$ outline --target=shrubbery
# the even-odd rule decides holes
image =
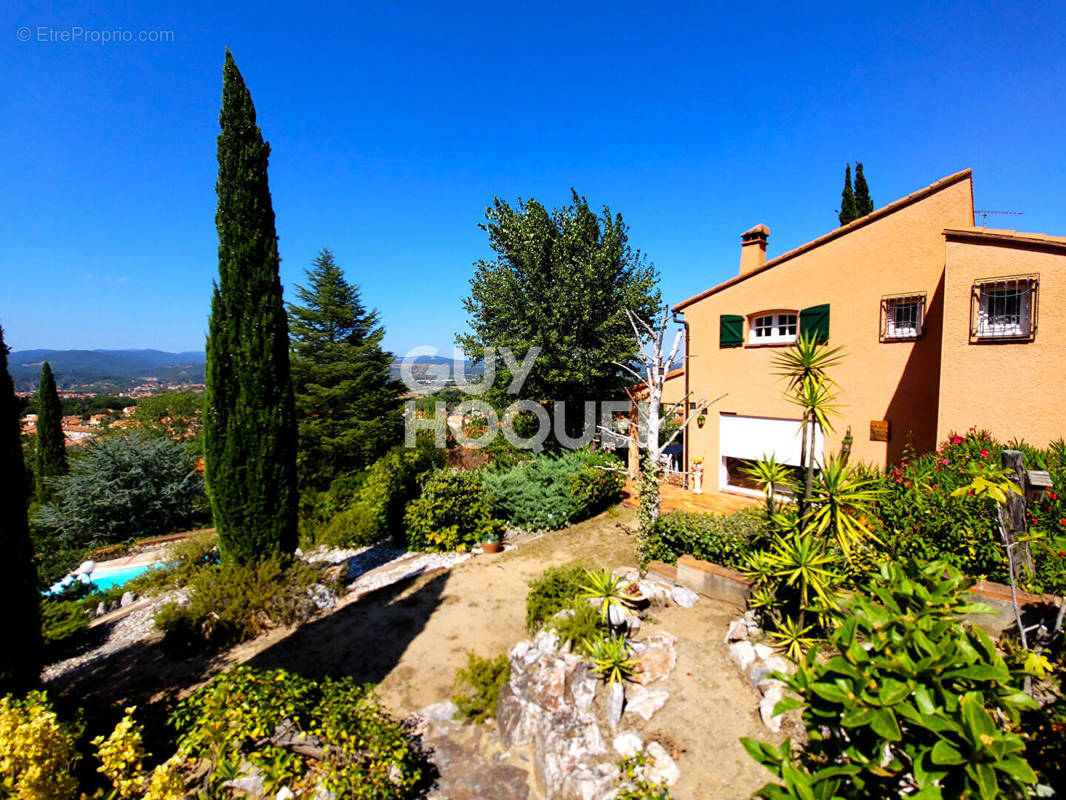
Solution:
[[[503,524],[492,518],[488,499],[482,487],[480,474],[472,472],[460,472],[445,468],[423,475],[420,495],[408,504],[404,519],[407,547],[412,550],[452,550],[473,545],[492,536],[499,537]]]
[[[585,578],[585,568],[578,565],[550,567],[531,583],[526,602],[526,620],[527,628],[531,633],[537,630],[554,615],[570,606],[583,592],[582,586]]]
[[[217,677],[180,704],[171,720],[178,732],[179,751],[192,759],[202,759],[212,767],[206,781],[215,791],[224,780],[238,776],[244,761],[260,770],[268,796],[272,796],[286,785],[298,796],[313,796],[317,785],[345,800],[397,800],[414,796],[426,776],[421,755],[401,724],[392,720],[378,704],[370,688],[349,679],[313,681],[285,671],[257,671],[243,666]]]
[[[452,697],[460,713],[468,722],[481,723],[495,716],[499,697],[510,676],[510,666],[507,654],[502,654],[495,659],[481,658],[470,651],[467,655],[467,667],[457,670],[457,682],[464,683],[473,690],[469,693],[458,693]]]
[[[555,530],[589,517],[620,500],[624,479],[620,460],[611,454],[586,450],[566,451],[560,456],[545,455],[505,468],[487,468],[483,474],[484,486],[492,497],[495,514],[514,526],[528,530]]]
[[[243,565],[228,561],[205,568],[194,577],[189,587],[190,596],[185,603],[170,602],[160,607],[155,616],[156,625],[165,633],[164,643],[175,650],[224,648],[251,638],[272,627],[292,624],[308,617],[316,610],[308,589],[320,579],[320,573],[302,561],[272,558]]]
[[[652,527],[650,534],[642,544],[639,555],[642,563],[655,560],[674,564],[681,555],[688,555],[736,569],[752,550],[753,544],[764,535],[765,521],[759,512],[744,511],[726,516],[675,511],[660,515]]]
[[[8,695],[0,699],[0,795],[27,800],[65,800],[73,797],[78,785],[71,772],[77,757],[72,729],[60,721],[43,692],[32,692],[22,701]]]

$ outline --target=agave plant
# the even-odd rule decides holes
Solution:
[[[584,582],[580,587],[583,597],[595,601],[599,607],[602,620],[617,624],[615,618],[618,613],[624,615],[624,610],[630,606],[630,600],[623,591],[624,581],[605,569],[585,569]],[[617,613],[612,613],[612,609],[617,609]]]
[[[871,515],[878,498],[874,480],[849,467],[842,457],[838,455],[828,458],[819,473],[812,491],[812,506],[805,521],[819,537],[826,534],[833,536],[848,562],[852,560],[854,549],[879,540],[866,524],[867,517]]]
[[[587,653],[595,671],[600,674],[607,683],[621,682],[631,677],[636,666],[636,661],[630,657],[631,651],[629,643],[623,636],[604,636],[597,639],[591,640],[587,639],[583,640],[583,649]]]
[[[777,630],[769,632],[769,636],[778,644],[785,649],[788,657],[794,660],[800,659],[806,650],[819,641],[816,637],[807,635],[814,629],[813,625],[801,627],[802,624],[790,618],[784,618],[779,622]]]
[[[774,454],[764,455],[750,467],[742,467],[742,472],[762,484],[766,503],[767,518],[773,519],[777,512],[776,496],[783,490],[795,492],[797,487],[793,477],[791,468],[786,464],[777,462]]]

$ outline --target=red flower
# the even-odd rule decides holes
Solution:
[[[965,440],[960,436],[956,434],[950,437],[951,444],[960,444]]]
[[[1066,519],[1061,519],[1059,523],[1060,525],[1065,526],[1066,526]]]
[[[935,483],[931,486],[935,489],[939,489],[939,484],[937,483]]]
[[[1046,494],[1047,498],[1052,500],[1056,500],[1058,499],[1058,495],[1054,492],[1049,490]]]
[[[989,457],[989,453],[987,449],[982,448],[980,451],[980,454],[982,458],[987,458]]]

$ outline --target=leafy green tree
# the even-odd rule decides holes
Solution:
[[[0,538],[6,565],[6,573],[0,585],[0,635],[4,644],[0,660],[0,693],[15,690],[24,690],[36,682],[39,675],[41,648],[39,597],[27,518],[27,489],[13,382],[8,371],[7,348],[0,328]]]
[[[66,473],[68,468],[66,453],[65,437],[62,428],[62,407],[50,365],[47,361],[43,363],[38,391],[36,433],[37,437],[35,475],[38,499],[43,502],[51,497],[50,479]]]
[[[293,380],[299,429],[298,465],[301,484],[324,488],[338,475],[367,467],[399,441],[402,433],[401,398],[406,388],[389,375],[394,356],[382,348],[384,333],[377,312],[363,307],[358,287],[349,284],[329,249],[322,249],[307,272],[308,286],[296,288],[301,305],[289,304],[289,318]]]
[[[182,445],[164,438],[150,438],[140,433],[103,437],[92,442],[72,464],[69,474],[55,479],[56,501],[40,508],[34,520],[52,540],[63,546],[88,548],[186,529],[206,511],[203,476],[196,468],[196,456]]]
[[[535,200],[519,201],[517,208],[496,197],[480,227],[487,232],[495,259],[476,261],[470,296],[463,300],[470,331],[455,338],[467,355],[476,361],[486,360],[486,348],[510,348],[518,360],[532,347],[542,348],[519,395],[537,402],[564,401],[572,409],[567,422],[582,423],[580,401],[618,398],[631,381],[615,364],[631,360],[638,350],[638,342],[626,314],[628,309],[644,319],[652,318],[661,304],[656,271],[643,255],[629,245],[629,232],[621,216],[604,207],[602,218],[590,208],[586,199],[572,190],[572,204],[550,211]],[[506,366],[498,359],[497,374],[507,379]]]
[[[850,163],[846,167],[844,187],[842,193],[841,206],[838,217],[841,226],[846,225],[859,217],[856,206],[856,200],[852,185]]]
[[[218,142],[217,225],[219,240],[219,278],[212,301],[207,344],[204,446],[208,486],[221,549],[226,558],[246,562],[293,551],[296,547],[298,498],[296,483],[297,434],[289,360],[288,328],[278,270],[277,238],[267,173],[270,148],[261,135],[250,94],[228,48],[225,57],[223,96]]]
[[[857,161],[855,170],[854,193],[856,218],[860,218],[867,215],[872,212],[874,208],[868,185],[863,173],[863,164]]]

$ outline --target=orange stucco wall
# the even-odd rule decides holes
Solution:
[[[1066,240],[1044,244],[1009,239],[987,241],[948,233],[946,247],[945,301],[950,321],[945,327],[942,345],[941,400],[938,436],[941,440],[954,431],[964,432],[970,427],[985,428],[1002,441],[1018,437],[1035,446],[1044,446],[1054,439],[1066,437],[1066,313]],[[969,335],[971,291],[974,281],[1030,273],[1039,275],[1038,304],[1038,328],[1033,342],[971,343]]]
[[[726,394],[709,412],[704,428],[690,427],[689,456],[705,458],[708,484],[717,489],[719,456],[719,413],[798,419],[797,409],[784,398],[785,382],[772,374],[771,359],[778,346],[719,348],[719,319],[722,314],[750,315],[763,310],[800,309],[826,303],[830,304],[830,344],[845,347],[846,360],[830,374],[838,383],[842,416],[836,419],[836,431],[826,434],[826,450],[837,451],[846,427],[850,425],[854,436],[853,459],[880,464],[896,460],[909,440],[920,450],[932,448],[936,442],[945,251],[943,229],[973,225],[971,178],[968,171],[932,192],[893,205],[895,210],[851,226],[849,230],[683,308],[690,329],[690,388],[694,400]],[[884,294],[927,294],[925,333],[918,341],[880,343],[880,301]],[[890,420],[892,437],[889,443],[869,441],[870,420]]]

